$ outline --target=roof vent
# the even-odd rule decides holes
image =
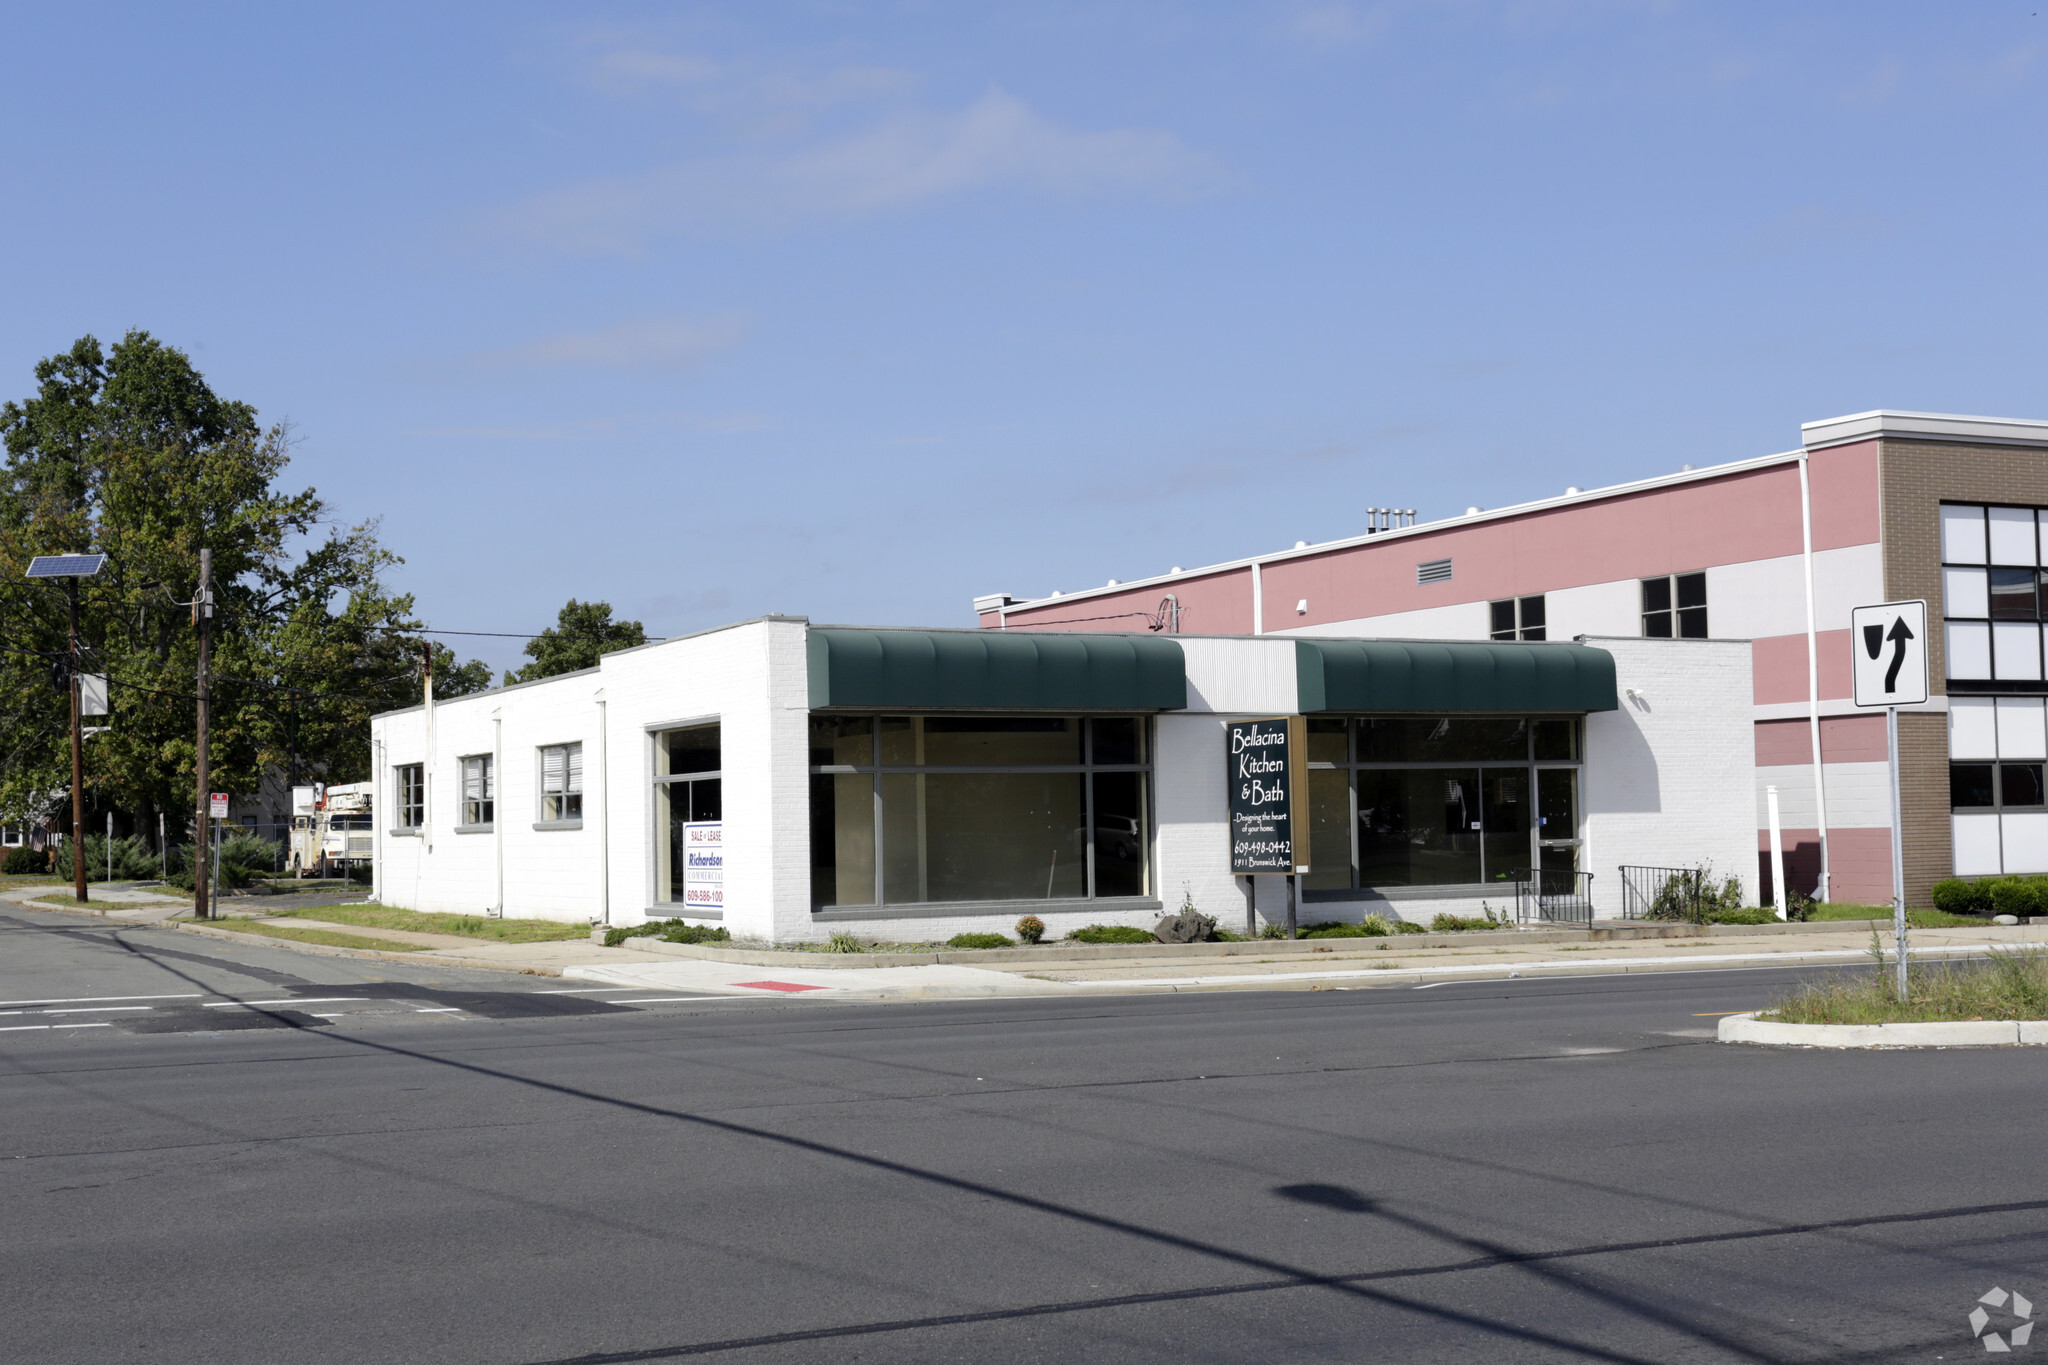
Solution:
[[[1120,581],[1116,579],[1112,578],[1107,581],[1106,586],[1113,587],[1119,585]]]
[[[1579,495],[1583,490],[1577,486],[1568,486],[1564,491],[1566,496],[1572,496]]]
[[[1418,584],[1425,584],[1451,581],[1453,576],[1453,561],[1448,558],[1418,563],[1416,567],[1416,580]]]
[[[1304,540],[1297,540],[1294,545],[1294,549],[1302,549],[1307,548],[1308,542]]]
[[[1055,598],[1059,597],[1063,594],[1060,589],[1055,589],[1050,592],[1049,596]]]
[[[1468,506],[1464,515],[1471,516],[1475,516],[1482,513],[1485,509],[1475,506]]]
[[[1689,463],[1682,465],[1680,472],[1694,472],[1695,466]]]
[[[1173,574],[1179,574],[1184,571],[1182,566],[1175,565],[1170,568],[1169,572]]]

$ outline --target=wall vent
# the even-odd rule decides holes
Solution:
[[[1418,563],[1416,567],[1416,580],[1418,584],[1425,584],[1452,581],[1453,573],[1453,561],[1448,558]]]

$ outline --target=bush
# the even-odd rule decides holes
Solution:
[[[1506,927],[1506,920],[1496,920],[1490,913],[1483,916],[1459,916],[1446,913],[1440,913],[1434,916],[1429,927],[1431,932],[1448,932],[1481,931]]]
[[[1027,915],[1019,919],[1014,927],[1019,939],[1024,943],[1035,945],[1041,941],[1046,930],[1044,922],[1036,916]]]
[[[1778,922],[1775,910],[1766,908],[1718,909],[1708,914],[1707,923],[1728,925],[1755,925],[1774,924]]]
[[[2008,876],[1992,880],[1989,890],[1992,909],[1995,914],[2016,916],[2024,919],[2030,916],[2048,915],[2048,878],[2036,877]]]
[[[714,926],[694,925],[677,920],[666,921],[659,936],[665,942],[688,944],[700,944],[730,941],[731,936],[729,930],[721,925]]]
[[[1712,878],[1711,865],[1695,869],[1680,870],[1667,877],[1643,915],[1647,920],[1713,922],[1714,914],[1743,910],[1745,898],[1741,878],[1729,875],[1717,887]]]
[[[1066,937],[1070,941],[1091,944],[1135,944],[1157,942],[1155,936],[1149,931],[1131,926],[1111,925],[1091,925],[1071,931]]]
[[[1428,932],[1424,926],[1410,921],[1403,920],[1395,922],[1394,927],[1395,931],[1400,934],[1419,934]]]
[[[37,850],[23,845],[7,850],[4,861],[0,861],[0,874],[13,876],[42,874],[48,871],[50,864],[49,850]]]
[[[850,933],[842,931],[832,934],[822,950],[832,953],[862,953],[867,951],[867,945]]]
[[[946,946],[951,949],[970,950],[994,949],[1015,946],[1012,940],[1001,934],[984,932],[980,933],[969,932],[956,935],[947,941]]]
[[[1955,876],[1936,881],[1931,888],[1931,899],[1935,909],[1947,914],[1987,916],[1994,913],[1990,884],[1986,881],[1970,881]]]

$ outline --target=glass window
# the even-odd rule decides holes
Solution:
[[[657,833],[656,899],[664,903],[687,903],[688,825],[722,822],[721,726],[713,722],[654,734],[655,759],[654,816]],[[814,881],[818,874],[814,848]]]
[[[1951,803],[1954,808],[1990,808],[1996,805],[1994,781],[1995,764],[1955,763],[1951,765]]]
[[[1993,680],[2035,683],[2043,679],[2039,623],[2048,618],[2048,570],[2042,569],[2040,508],[1945,505],[1940,509],[1942,553],[1942,609],[1945,620],[1947,677],[1953,681],[1986,682]]]
[[[1643,635],[1652,638],[1708,638],[1707,583],[1704,571],[1641,580]]]
[[[1537,595],[1494,601],[1489,604],[1491,638],[1497,640],[1543,641],[1546,637],[1546,611],[1544,595]]]
[[[1977,506],[1943,504],[1939,511],[1943,562],[1957,564],[1983,564],[1987,562],[1985,508]]]
[[[1528,721],[1522,718],[1470,717],[1440,717],[1419,719],[1374,717],[1358,720],[1358,761],[1363,762],[1438,762],[1446,760],[1526,759],[1528,755]]]
[[[1546,639],[1546,610],[1544,595],[1535,595],[1518,599],[1520,619],[1520,638],[1524,641],[1542,641]]]
[[[478,755],[462,758],[462,823],[469,826],[488,825],[494,823],[494,799],[492,755]]]
[[[2032,567],[2039,563],[2036,538],[2035,512],[2030,508],[2008,507],[1993,507],[1988,509],[1989,559],[1993,565],[2022,565]]]
[[[577,743],[541,747],[541,820],[546,822],[580,820],[582,816],[582,745]]]
[[[2043,784],[2043,765],[2036,763],[2002,763],[1998,765],[2000,805],[2006,808],[2019,806],[2036,807],[2044,805]]]
[[[1342,764],[1349,760],[1349,723],[1340,718],[1309,717],[1306,722],[1307,742],[1307,760],[1312,763],[1324,762]]]
[[[1996,620],[2032,621],[2037,619],[2036,574],[2032,568],[1993,567],[1988,572],[1988,601],[1990,618]]]
[[[1146,723],[1139,717],[978,716],[812,717],[811,827],[813,899],[819,907],[901,903],[1149,896],[1151,835]]]
[[[399,765],[393,770],[398,828],[421,828],[424,823],[425,806],[423,764]]]
[[[1577,759],[1576,746],[1577,722],[1567,719],[1539,719],[1534,722],[1534,757],[1540,760],[1553,760],[1572,761]]]
[[[1483,881],[1480,851],[1481,814],[1478,769],[1360,769],[1357,775],[1359,875],[1365,886],[1407,886],[1473,884]]]
[[[1492,601],[1489,605],[1491,638],[1495,640],[1515,640],[1517,635],[1516,604],[1513,599]]]

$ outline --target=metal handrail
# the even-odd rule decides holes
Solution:
[[[1592,873],[1551,869],[1516,869],[1512,874],[1516,887],[1516,909],[1518,922],[1581,923],[1590,927],[1594,915],[1591,891]]]
[[[1618,869],[1622,880],[1623,919],[1705,923],[1712,895],[1708,870],[1702,867],[1658,867],[1623,865]]]

